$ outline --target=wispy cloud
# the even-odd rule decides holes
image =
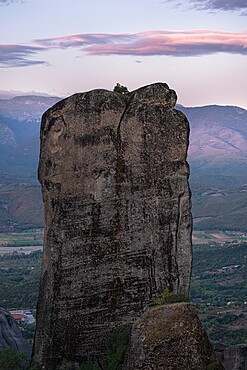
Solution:
[[[163,2],[175,3],[173,4],[176,6],[182,6],[184,7],[188,5],[193,6],[193,8],[198,10],[219,11],[237,11],[241,13],[242,15],[246,15],[247,11],[247,0],[189,0],[186,5],[182,2],[175,0],[167,0]]]
[[[45,64],[45,61],[39,60],[34,60],[32,57],[43,51],[75,48],[83,54],[90,55],[119,55],[142,56],[160,56],[187,57],[209,55],[219,53],[225,53],[247,55],[247,31],[241,32],[230,32],[206,30],[174,31],[162,30],[155,30],[129,34],[87,34],[67,35],[54,38],[50,38],[34,40],[31,45],[0,45],[0,65],[12,67],[33,65],[36,64]]]
[[[51,48],[65,48],[78,47],[83,51],[90,55],[138,55],[142,56],[155,55],[183,56],[194,56],[211,54],[223,52],[230,53],[247,54],[247,32],[237,32],[233,33],[221,31],[200,30],[184,31],[171,31],[162,30],[158,31],[148,31],[132,34],[87,34],[71,35],[55,38],[34,40],[44,47]]]
[[[23,0],[0,0],[0,6],[9,5],[15,3],[22,3],[25,1]]]
[[[56,48],[61,49],[69,47],[85,47],[89,45],[101,45],[116,44],[120,42],[123,43],[128,43],[133,41],[139,38],[138,34],[124,34],[94,33],[89,34],[82,34],[68,35],[52,38],[38,39],[34,40],[34,42],[46,47],[51,48]]]
[[[33,60],[29,58],[44,50],[44,47],[39,46],[12,44],[0,44],[0,67],[4,68],[11,67],[21,67],[40,64],[49,64],[44,61],[40,60]]]
[[[126,42],[126,34],[124,40],[119,39],[113,43],[104,43],[86,46],[82,48],[87,54],[94,55],[130,55],[141,56],[164,55],[178,57],[182,57],[208,55],[218,53],[247,54],[247,32],[235,33],[205,30],[179,31],[162,31],[148,31],[129,35],[129,40]]]

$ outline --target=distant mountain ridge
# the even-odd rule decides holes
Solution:
[[[20,96],[33,96],[50,97],[54,97],[57,95],[42,92],[34,91],[23,92],[22,90],[0,90],[0,100],[12,99],[12,98]]]
[[[191,128],[189,154],[189,162],[193,171],[200,173],[205,173],[231,175],[237,175],[247,168],[247,110],[233,106],[224,106],[212,105],[200,107],[185,107],[178,104],[177,109],[182,111],[187,117],[190,123]],[[3,160],[0,160],[0,165],[7,169],[9,161],[15,157],[15,150],[20,163],[20,155],[23,160],[23,167],[32,165],[37,167],[37,160],[39,149],[38,145],[39,130],[41,117],[44,112],[53,105],[62,99],[58,97],[34,96],[18,96],[10,99],[0,100],[0,153],[12,154],[9,158],[3,158],[7,165],[3,165]],[[33,161],[27,160],[28,155],[36,159]]]
[[[193,196],[194,229],[247,229],[247,199],[246,195],[247,173],[247,110],[234,106],[222,106],[214,105],[199,107],[185,107],[178,104],[176,108],[185,113],[190,123],[191,132],[188,159],[191,170],[190,182]],[[46,110],[59,101],[60,97],[28,96],[19,96],[9,99],[0,100],[0,172],[1,182],[4,186],[8,184],[7,190],[0,186],[0,227],[9,223],[22,222],[20,215],[17,211],[16,204],[23,210],[28,208],[28,194],[32,194],[33,204],[33,220],[30,219],[29,225],[42,224],[42,217],[38,215],[41,209],[41,201],[39,187],[37,181],[37,170],[39,154],[39,132],[41,116]],[[8,186],[13,183],[19,188],[14,190]],[[20,190],[19,182],[26,185]],[[34,185],[35,191],[29,188]]]
[[[194,171],[199,172],[229,175],[239,175],[244,169],[247,170],[247,110],[233,106],[223,106],[212,105],[208,106],[190,108],[182,107],[178,108],[185,113],[190,123],[191,131],[189,153],[189,161]]]
[[[46,110],[60,100],[62,98],[54,97],[32,96],[19,96],[9,99],[0,100],[0,152],[1,156],[0,161],[0,168],[7,170],[11,169],[12,171],[17,166],[25,171],[31,167],[36,169],[39,150],[39,140],[38,142],[41,116]]]
[[[31,121],[35,120],[40,119],[40,117],[44,112],[46,110],[60,100],[62,99],[58,97],[30,96],[20,96],[14,97],[10,99],[4,99],[0,100],[0,114],[6,117],[13,119],[17,119],[21,121],[26,121],[30,120]]]

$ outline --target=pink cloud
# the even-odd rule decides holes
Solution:
[[[132,34],[85,34],[71,35],[48,39],[34,40],[46,48],[64,48],[79,47],[83,51],[90,55],[135,55],[140,56],[157,55],[180,56],[192,56],[205,55],[223,52],[228,53],[247,54],[247,32],[236,32],[236,33],[205,30],[179,31],[169,31],[162,30],[158,31],[148,31]]]
[[[83,49],[87,54],[94,55],[134,55],[141,56],[156,55],[181,56],[193,56],[206,55],[224,52],[225,53],[241,54],[246,55],[247,53],[247,32],[237,33],[203,30],[196,30],[192,31],[150,31],[129,35],[129,41],[119,39],[114,42],[102,43],[83,47]]]
[[[0,45],[0,66],[24,66],[32,64],[45,64],[45,61],[40,61],[30,60],[29,56],[34,56],[38,53],[55,49],[77,48],[88,55],[120,55],[143,56],[155,56],[153,55],[180,57],[187,57],[209,55],[219,53],[225,53],[247,55],[247,31],[241,32],[230,32],[207,30],[174,31],[160,30],[152,30],[137,33],[127,34],[112,34],[104,33],[68,35],[52,38],[34,40],[32,44],[28,45]]]

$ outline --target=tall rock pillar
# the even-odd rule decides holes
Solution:
[[[164,83],[154,83],[124,95],[104,90],[96,90],[74,95],[58,103],[46,112],[42,117],[39,174],[45,208],[45,233],[42,272],[37,317],[37,327],[33,359],[47,369],[54,369],[64,360],[73,363],[81,363],[89,358],[104,364],[106,353],[105,339],[112,330],[129,325],[144,312],[151,300],[167,288],[175,294],[188,294],[191,269],[191,207],[188,181],[189,169],[186,160],[189,136],[189,125],[185,116],[174,108],[177,94]]]

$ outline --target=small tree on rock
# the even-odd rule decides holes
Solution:
[[[129,92],[127,87],[122,85],[119,83],[117,83],[114,88],[113,91],[116,92],[120,93],[121,94],[125,94]]]

